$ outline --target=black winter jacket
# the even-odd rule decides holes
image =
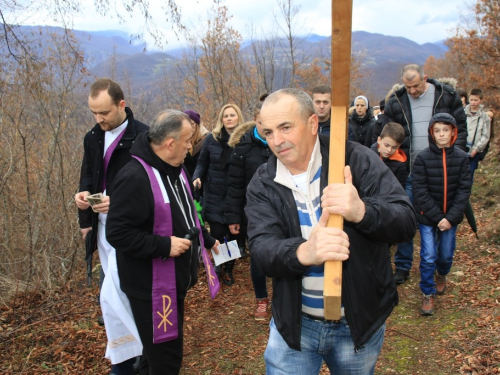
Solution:
[[[223,127],[218,140],[214,139],[212,133],[207,136],[199,157],[197,166],[193,176],[193,181],[198,178],[202,181],[203,197],[203,214],[205,219],[209,222],[216,222],[222,224],[227,224],[224,215],[225,205],[228,187],[228,176],[230,160],[232,152],[232,148],[227,144],[229,136]]]
[[[152,276],[152,259],[160,257],[166,257],[170,256],[171,238],[165,236],[153,235],[154,219],[154,199],[149,178],[147,172],[139,161],[132,159],[118,174],[115,181],[115,191],[110,206],[106,227],[107,240],[116,250],[117,263],[121,289],[128,295],[145,300],[151,300]],[[189,229],[193,226],[196,210],[188,190],[183,190],[180,178],[181,168],[187,171],[184,166],[178,167],[173,167],[163,161],[154,153],[149,144],[148,137],[149,132],[139,134],[130,154],[138,156],[150,165],[159,171],[170,199],[173,224],[173,235],[182,238],[187,234]],[[200,242],[196,239],[190,249],[175,259],[177,298],[184,298],[188,289],[196,283],[199,261],[197,248]],[[183,209],[190,217],[188,225],[183,217],[180,206],[174,196],[173,190],[169,184],[168,179],[177,187],[178,196],[182,203]],[[215,241],[202,226],[205,247],[210,248],[214,245]],[[193,192],[193,187],[190,181],[188,182]]]
[[[375,122],[370,136],[371,142],[372,145],[377,142],[378,138],[379,137],[384,126],[391,121],[387,116],[387,115],[380,113],[378,116],[377,120]]]
[[[84,156],[82,162],[79,191],[88,191],[93,194],[102,192],[102,182],[104,139],[105,134],[97,123],[84,137]],[[136,137],[139,133],[147,131],[149,127],[142,123],[134,119],[132,111],[127,107],[125,109],[127,116],[128,124],[125,132],[119,143],[113,153],[108,166],[106,180],[106,192],[108,196],[112,196],[114,189],[114,180],[119,170],[131,160],[130,150]],[[86,210],[78,210],[80,228],[93,228],[88,235],[95,251],[96,245],[97,235],[98,213],[94,213],[90,207]],[[92,254],[87,252],[86,258]]]
[[[449,148],[439,148],[436,144],[432,135],[429,130],[429,147],[420,152],[415,161],[412,173],[412,184],[414,200],[414,205],[419,223],[430,226],[436,226],[444,217],[454,226],[458,225],[463,219],[465,209],[471,193],[472,184],[469,159],[465,152],[456,148],[453,143]]]
[[[374,143],[370,148],[377,153],[386,166],[390,169],[401,184],[404,190],[406,186],[406,182],[408,175],[408,171],[406,165],[406,154],[400,149],[397,150],[394,155],[389,158],[383,158],[380,154],[378,150],[378,143]]]
[[[371,108],[368,108],[365,116],[362,118],[360,118],[355,110],[349,118],[349,140],[357,142],[368,147],[372,147],[371,138],[372,131],[370,131],[373,127],[375,123],[376,119],[373,117]],[[368,133],[370,135],[368,138]]]
[[[451,115],[455,118],[458,129],[458,136],[455,145],[462,150],[465,150],[467,135],[466,117],[462,103],[460,98],[456,92],[451,86],[445,85],[434,79],[428,78],[427,81],[435,86],[435,91],[434,106],[432,114],[441,113],[447,113]],[[407,92],[404,86],[393,94],[387,102],[383,113],[393,121],[402,125],[405,131],[406,136],[401,148],[407,154],[409,165],[413,164],[410,157],[412,122],[412,114]],[[374,130],[374,137],[378,137],[381,133],[375,134]]]
[[[346,163],[351,167],[353,183],[366,206],[366,215],[359,224],[344,222],[344,231],[348,234],[350,243],[350,258],[343,263],[342,302],[355,346],[359,349],[385,321],[398,301],[396,286],[393,280],[388,244],[406,241],[414,236],[416,224],[415,213],[407,195],[392,173],[371,150],[352,142],[347,142],[346,153]],[[248,230],[252,259],[267,276],[273,277],[273,291],[272,310],[276,325],[283,338],[291,348],[300,350],[301,324],[301,297],[303,273],[307,268],[298,261],[296,251],[299,245],[307,240],[302,237],[295,200],[291,190],[274,182],[276,171],[276,158],[273,154],[267,163],[260,167],[252,179],[247,191],[247,204],[245,211],[248,217]],[[327,185],[329,148],[329,138],[320,135],[322,161],[321,190]]]
[[[233,133],[230,138],[229,145],[234,148],[229,169],[228,188],[225,211],[226,222],[229,224],[243,224],[247,222],[244,213],[244,208],[246,204],[246,190],[249,183],[258,168],[268,160],[272,153],[268,146],[254,136],[254,132],[256,127],[254,122],[240,125]]]

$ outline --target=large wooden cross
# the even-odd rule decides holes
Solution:
[[[332,103],[330,137],[329,170],[328,183],[344,183],[345,149],[347,130],[347,117],[349,105],[350,72],[351,58],[352,12],[352,0],[332,0],[332,27],[331,50],[331,71]],[[326,261],[324,275],[324,313],[325,319],[334,320],[339,320],[341,316],[342,263],[341,261]],[[339,215],[330,215],[327,227],[343,228],[343,217]]]

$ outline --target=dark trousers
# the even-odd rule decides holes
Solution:
[[[266,280],[266,276],[263,271],[258,268],[251,256],[250,259],[250,268],[251,278],[254,289],[256,299],[268,298],[268,296]]]
[[[178,337],[177,339],[157,344],[153,344],[153,339],[152,302],[135,298],[128,295],[133,315],[143,346],[143,351],[140,369],[141,374],[158,375],[170,375],[179,374],[182,363],[183,353],[183,328],[184,306],[184,299],[177,300],[178,324]]]

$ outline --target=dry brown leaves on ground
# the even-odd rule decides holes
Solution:
[[[419,313],[421,298],[418,267],[419,239],[415,238],[415,257],[410,280],[398,287],[401,301],[387,321],[386,338],[376,369],[376,374],[500,374],[500,259],[498,219],[500,208],[494,193],[479,189],[473,202],[479,228],[480,240],[474,238],[466,222],[460,226],[454,264],[448,279],[447,294],[438,297],[436,312],[432,317],[422,317]],[[30,292],[19,294],[0,308],[0,374],[107,374],[110,370],[109,362],[103,358],[106,344],[105,330],[96,323],[100,309],[96,301],[97,286],[86,288],[84,271],[69,284],[51,292]],[[249,272],[249,259],[237,261],[234,272],[236,283],[229,287],[223,285],[215,301],[210,300],[203,269],[200,269],[198,284],[189,292],[186,302],[183,374],[265,374],[263,357],[268,335],[268,322],[258,323],[253,318],[255,303]],[[485,185],[479,177],[479,186]],[[327,374],[324,367],[320,373]]]

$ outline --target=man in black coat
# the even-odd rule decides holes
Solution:
[[[110,246],[105,237],[105,227],[106,219],[114,186],[113,182],[119,170],[131,159],[130,150],[135,139],[138,134],[149,129],[146,125],[134,119],[133,113],[126,105],[123,92],[119,84],[107,78],[96,80],[91,86],[88,101],[89,107],[95,118],[96,124],[84,137],[84,155],[81,168],[80,186],[79,191],[75,196],[75,202],[78,208],[79,222],[83,239],[90,235],[90,246],[87,250],[86,259],[92,256],[97,246],[101,263],[101,272],[106,272],[110,250]],[[102,203],[94,205],[92,209],[86,198],[90,194],[103,193]],[[132,373],[131,364],[133,358],[128,361],[112,366],[117,367],[113,372],[119,372],[121,367],[123,373]]]
[[[246,209],[251,256],[267,276],[273,277],[272,314],[269,341],[264,356],[268,373],[318,373],[324,360],[332,373],[369,374],[373,372],[383,342],[385,321],[398,301],[397,290],[393,280],[387,243],[406,240],[415,234],[416,218],[410,200],[392,173],[373,151],[354,142],[346,142],[345,184],[328,184],[329,138],[318,134],[318,119],[311,100],[305,92],[294,89],[284,89],[271,94],[264,103],[261,113],[264,136],[274,154],[257,170],[248,187]],[[343,260],[341,320],[335,322],[325,320],[323,306],[323,264],[329,260]],[[339,214],[345,219],[343,229],[326,227],[329,214]]]
[[[131,151],[133,158],[119,173],[115,182],[115,194],[112,201],[106,229],[109,243],[115,247],[121,289],[127,295],[143,348],[143,358],[147,359],[149,371],[144,372],[151,375],[180,373],[183,354],[183,325],[184,303],[187,292],[197,281],[199,261],[198,244],[211,248],[217,253],[218,242],[199,223],[192,196],[193,186],[189,180],[187,170],[182,164],[191,147],[192,128],[187,115],[176,110],[167,110],[160,113],[152,123],[150,131],[139,135]],[[204,264],[211,281],[216,278],[210,263]],[[200,236],[193,235],[189,240],[187,236],[195,226],[202,231]],[[145,366],[141,362],[141,374]],[[175,333],[168,337],[161,335]]]
[[[428,78],[421,67],[415,64],[411,64],[404,67],[402,71],[402,78],[404,86],[395,92],[388,100],[385,107],[385,114],[389,119],[402,125],[405,130],[406,137],[401,147],[406,154],[408,159],[409,176],[406,183],[406,191],[413,201],[411,185],[412,181],[411,171],[415,159],[419,152],[428,147],[428,122],[435,113],[448,113],[455,118],[458,132],[455,146],[465,151],[467,135],[466,116],[460,98],[454,89],[435,80]],[[396,267],[395,280],[397,284],[402,284],[408,279],[413,260],[413,240],[398,244],[394,262]],[[374,137],[380,135],[374,133]]]

